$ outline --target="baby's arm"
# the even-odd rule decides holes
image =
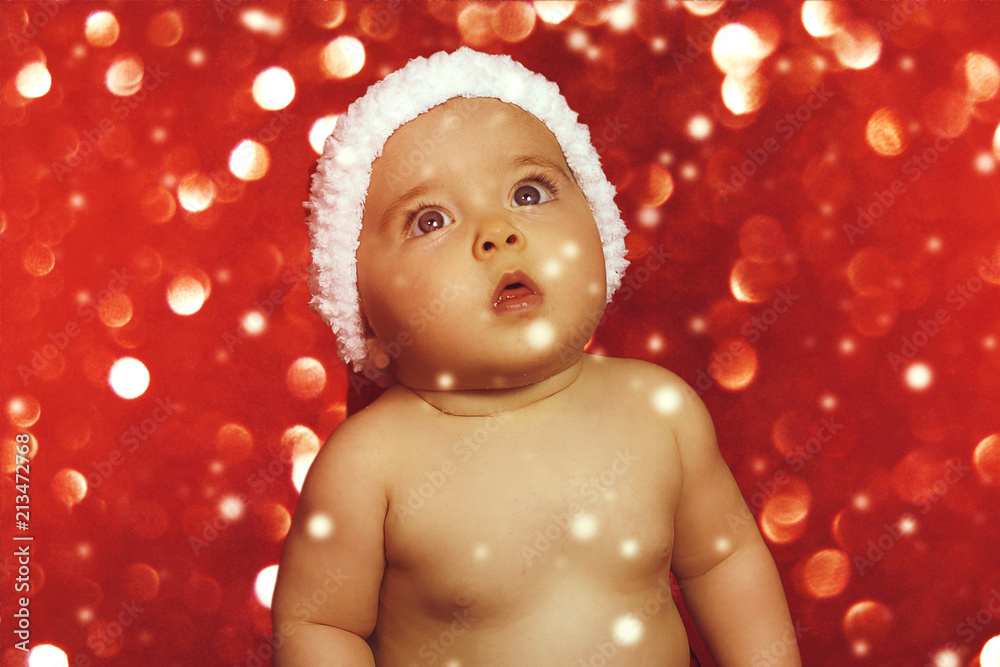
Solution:
[[[385,468],[372,455],[358,429],[348,422],[341,426],[322,449],[313,463],[304,485],[282,557],[272,605],[275,646],[274,665],[280,667],[374,666],[373,655],[365,640],[375,628],[380,585],[385,563],[383,528],[387,507],[385,486],[379,472]]]
[[[720,666],[801,666],[796,637],[776,566],[754,522],[745,520],[749,514],[738,487],[719,451],[712,421],[703,403],[689,387],[684,387],[686,398],[677,435],[683,477],[681,493],[675,518],[675,543],[672,569],[678,581],[686,605],[715,661]]]

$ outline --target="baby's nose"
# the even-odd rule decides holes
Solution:
[[[478,258],[484,259],[501,248],[518,248],[523,247],[525,242],[521,232],[503,219],[498,219],[486,224],[481,228],[475,243],[474,250]]]

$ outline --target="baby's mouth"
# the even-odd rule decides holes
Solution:
[[[516,312],[528,309],[542,301],[541,289],[523,271],[507,272],[501,277],[494,293],[492,302],[494,310],[498,312]]]

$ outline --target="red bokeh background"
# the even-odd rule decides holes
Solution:
[[[268,594],[303,472],[324,439],[365,398],[337,359],[332,335],[308,309],[306,235],[303,206],[324,125],[375,81],[414,57],[466,45],[514,58],[556,82],[593,134],[627,224],[631,267],[590,352],[647,359],[676,372],[698,390],[715,418],[720,445],[779,564],[806,665],[999,665],[1000,636],[1000,187],[999,6],[987,3],[510,2],[38,2],[2,4],[2,219],[2,524],[3,666],[269,664]],[[15,537],[30,536],[31,656],[13,647],[18,571]],[[30,521],[22,531],[15,521],[17,435],[28,434]]]

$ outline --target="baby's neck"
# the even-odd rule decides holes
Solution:
[[[579,377],[583,369],[584,361],[582,357],[570,366],[545,379],[524,386],[496,389],[441,391],[410,388],[413,392],[431,406],[446,414],[461,416],[488,416],[517,410],[550,398],[571,387]]]

